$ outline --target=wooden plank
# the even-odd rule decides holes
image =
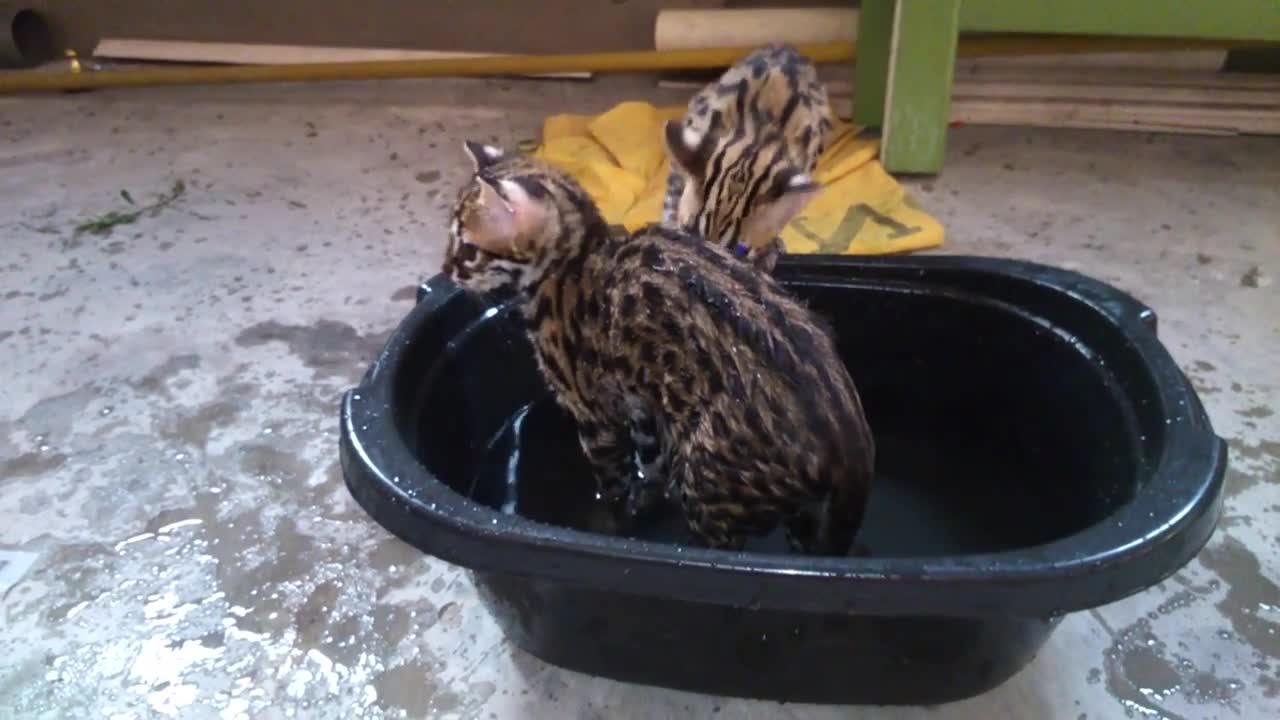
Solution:
[[[1119,68],[1094,71],[1080,71],[1065,68],[1027,71],[1010,69],[1006,70],[989,70],[979,73],[957,73],[955,81],[1039,82],[1102,86],[1123,84],[1128,85],[1218,88],[1234,88],[1248,90],[1276,92],[1280,87],[1280,77],[1260,74],[1169,71]]]
[[[960,57],[955,65],[957,74],[1006,69],[1043,71],[1063,69],[1092,70],[1107,69],[1185,71],[1216,72],[1221,69],[1227,56],[1227,49],[1190,49],[1167,51],[1129,52],[1097,52],[994,57]],[[965,42],[965,36],[961,36],[961,48]]]
[[[1181,128],[1185,130],[1222,131],[1273,135],[1280,134],[1280,111],[1265,109],[1146,105],[1034,100],[1004,101],[965,99],[954,102],[952,121],[979,124],[1026,125],[1056,127],[1088,127],[1103,123],[1108,127],[1131,126],[1138,130],[1156,125],[1165,128]]]
[[[1043,71],[1027,72],[1011,71],[986,73],[976,76],[956,75],[953,81],[953,94],[961,87],[1012,85],[1057,85],[1081,88],[1080,92],[1100,92],[1105,88],[1125,86],[1151,88],[1158,92],[1160,88],[1201,89],[1207,92],[1216,92],[1229,90],[1246,92],[1252,95],[1280,97],[1280,77],[1260,74],[1238,73],[1195,73],[1165,72],[1154,70],[1116,70],[1103,73],[1083,73],[1072,71]],[[848,96],[853,94],[853,84],[839,80],[827,82],[829,94]]]
[[[1204,85],[1184,87],[1173,85],[1141,86],[1093,84],[1048,84],[1023,76],[1019,82],[957,79],[953,86],[953,97],[949,118],[952,122],[1053,127],[1075,127],[1217,134],[1247,133],[1280,134],[1280,79],[1265,79],[1262,84],[1241,89],[1231,76],[1217,76],[1222,86]],[[848,83],[832,83],[829,89],[836,114],[847,119],[852,110]]]
[[[951,88],[958,38],[957,28],[960,0],[897,0],[895,7],[881,145],[881,161],[890,172],[935,173],[942,167],[950,108]]]
[[[965,0],[958,18],[961,31],[1029,33],[1051,33],[1211,39],[1252,40],[1280,42],[1280,4],[1271,0],[1177,0],[1173,2],[1129,2],[1113,0]]]
[[[1078,107],[1069,112],[1062,108],[1047,107],[1042,103],[1023,101],[990,103],[960,98],[951,104],[951,122],[970,124],[1057,128],[1072,128],[1210,135],[1236,135],[1242,132],[1280,136],[1280,113],[1262,114],[1252,117],[1223,117],[1211,111],[1193,114],[1171,112],[1167,107],[1123,107],[1098,110],[1086,107]],[[840,118],[849,119],[852,108],[851,97],[832,97],[833,110]]]
[[[1136,132],[1197,135],[1220,137],[1239,136],[1240,132],[1236,130],[1192,125],[1184,126],[1134,120],[1129,122],[1110,121],[1085,118],[1054,121],[1044,121],[1026,120],[1015,123],[1007,121],[984,123],[970,123],[977,125],[988,125],[1054,128],[1101,130],[1124,132]],[[965,121],[957,120],[955,122],[962,123]]]
[[[989,100],[1012,99],[1030,99],[1158,104],[1238,105],[1280,108],[1280,94],[1269,89],[1252,89],[1163,86],[1084,84],[1040,82],[1011,82],[984,80],[965,80],[957,79],[953,85],[953,101],[960,98]]]
[[[861,91],[854,99],[852,113],[854,123],[870,127],[880,127],[884,118],[891,38],[894,13],[894,0],[863,0],[861,5],[857,39],[857,58],[854,68],[854,79]]]
[[[418,50],[386,48],[365,48],[244,43],[200,42],[127,38],[103,38],[94,53],[95,57],[121,59],[176,62],[265,65],[283,65],[317,63],[379,61],[474,57],[492,56],[482,53]],[[590,79],[592,73],[556,73],[532,77]]]

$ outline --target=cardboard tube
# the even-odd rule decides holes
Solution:
[[[757,9],[659,10],[654,33],[655,48],[659,50],[694,49],[718,47],[751,47],[777,43],[796,45],[844,42],[852,42],[856,36],[858,12],[852,8],[813,8]]]

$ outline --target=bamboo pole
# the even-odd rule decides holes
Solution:
[[[105,88],[409,78],[500,76],[580,72],[605,73],[727,68],[755,47],[733,47],[552,55],[521,55],[353,62],[338,62],[274,65],[149,67],[87,72],[74,63],[71,70],[55,72],[12,71],[0,73],[0,94]],[[1082,37],[1024,35],[968,39],[959,44],[959,57],[985,57],[1098,52],[1143,52],[1249,45],[1219,41],[1128,39],[1106,39]],[[817,63],[836,63],[853,61],[857,50],[851,41],[798,46],[799,50]]]

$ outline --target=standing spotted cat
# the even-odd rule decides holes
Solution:
[[[468,142],[476,174],[458,197],[443,271],[472,292],[516,290],[541,370],[560,404],[577,422],[582,450],[593,467],[603,496],[617,504],[621,518],[643,511],[665,496],[680,503],[692,533],[713,548],[740,548],[746,539],[784,523],[792,546],[801,552],[845,554],[860,524],[872,474],[874,447],[856,389],[824,326],[771,279],[721,250],[676,229],[650,226],[629,235],[609,228],[585,191],[567,175],[538,160]]]
[[[778,234],[819,189],[811,176],[823,151],[832,126],[828,96],[812,62],[788,46],[771,46],[754,51],[693,97],[683,120],[666,124],[665,141],[672,161],[661,223],[688,229],[712,242],[741,253],[766,272],[771,272],[783,248]]]

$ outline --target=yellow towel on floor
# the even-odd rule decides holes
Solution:
[[[858,137],[859,128],[838,122],[831,143],[820,160],[815,176],[823,188],[781,234],[789,253],[888,254],[941,246],[944,232],[939,222],[914,205],[902,188],[876,160],[877,141]],[[608,222],[634,229],[659,220],[668,171],[662,128],[667,120],[681,117],[685,107],[659,108],[644,102],[625,102],[598,116],[560,114],[545,119],[542,142],[534,154],[573,175],[596,201]]]

